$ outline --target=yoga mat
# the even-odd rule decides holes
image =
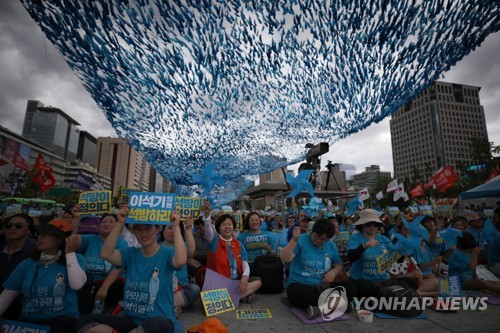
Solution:
[[[328,321],[323,319],[321,315],[311,320],[307,319],[307,311],[308,310],[299,308],[293,307],[289,308],[291,309],[292,313],[302,321],[305,325],[316,324],[325,323],[335,321],[339,321],[350,320],[350,316],[348,314],[344,314],[339,317],[335,318],[334,320],[330,320]]]
[[[423,313],[415,317],[401,317],[387,314],[383,313],[375,313],[374,316],[380,319],[425,319],[429,317]]]
[[[239,287],[239,280],[232,280],[227,278],[212,270],[207,269],[205,274],[205,278],[202,291],[205,291],[226,288],[228,291],[234,304],[235,308],[239,307],[240,300]]]
[[[468,291],[467,294],[467,296],[476,297],[487,297],[487,303],[493,305],[500,305],[500,297],[499,295],[495,295],[487,294],[477,291]]]

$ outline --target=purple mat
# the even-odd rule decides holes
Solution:
[[[206,269],[205,277],[202,291],[226,288],[230,295],[236,309],[239,307],[240,298],[239,289],[239,280],[232,280],[227,278],[212,270]]]
[[[496,295],[492,295],[483,293],[478,291],[468,291],[467,294],[468,296],[475,297],[487,297],[487,303],[493,305],[500,305],[500,296]]]
[[[306,309],[297,308],[292,306],[291,310],[293,314],[297,317],[306,325],[315,324],[326,323],[334,321],[341,321],[350,320],[350,316],[346,314],[341,315],[343,316],[338,317],[333,320],[328,320],[328,321],[323,319],[322,316],[317,317],[311,320],[307,319],[307,313]]]

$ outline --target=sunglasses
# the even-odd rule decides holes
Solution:
[[[5,224],[5,229],[12,229],[14,227],[17,229],[21,229],[25,227],[25,224],[21,223],[12,223],[10,222]]]
[[[375,222],[369,222],[365,224],[367,227],[378,227],[379,225],[379,223]]]

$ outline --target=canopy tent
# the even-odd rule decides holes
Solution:
[[[469,190],[464,192],[460,194],[462,200],[475,199],[473,198],[496,197],[500,197],[500,176],[498,176],[488,182]]]

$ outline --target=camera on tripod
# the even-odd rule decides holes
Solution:
[[[306,144],[305,148],[309,148],[310,149],[307,154],[306,158],[306,162],[301,164],[298,169],[299,172],[303,170],[320,170],[320,156],[328,153],[329,149],[329,142],[322,142],[316,145],[310,143]]]

